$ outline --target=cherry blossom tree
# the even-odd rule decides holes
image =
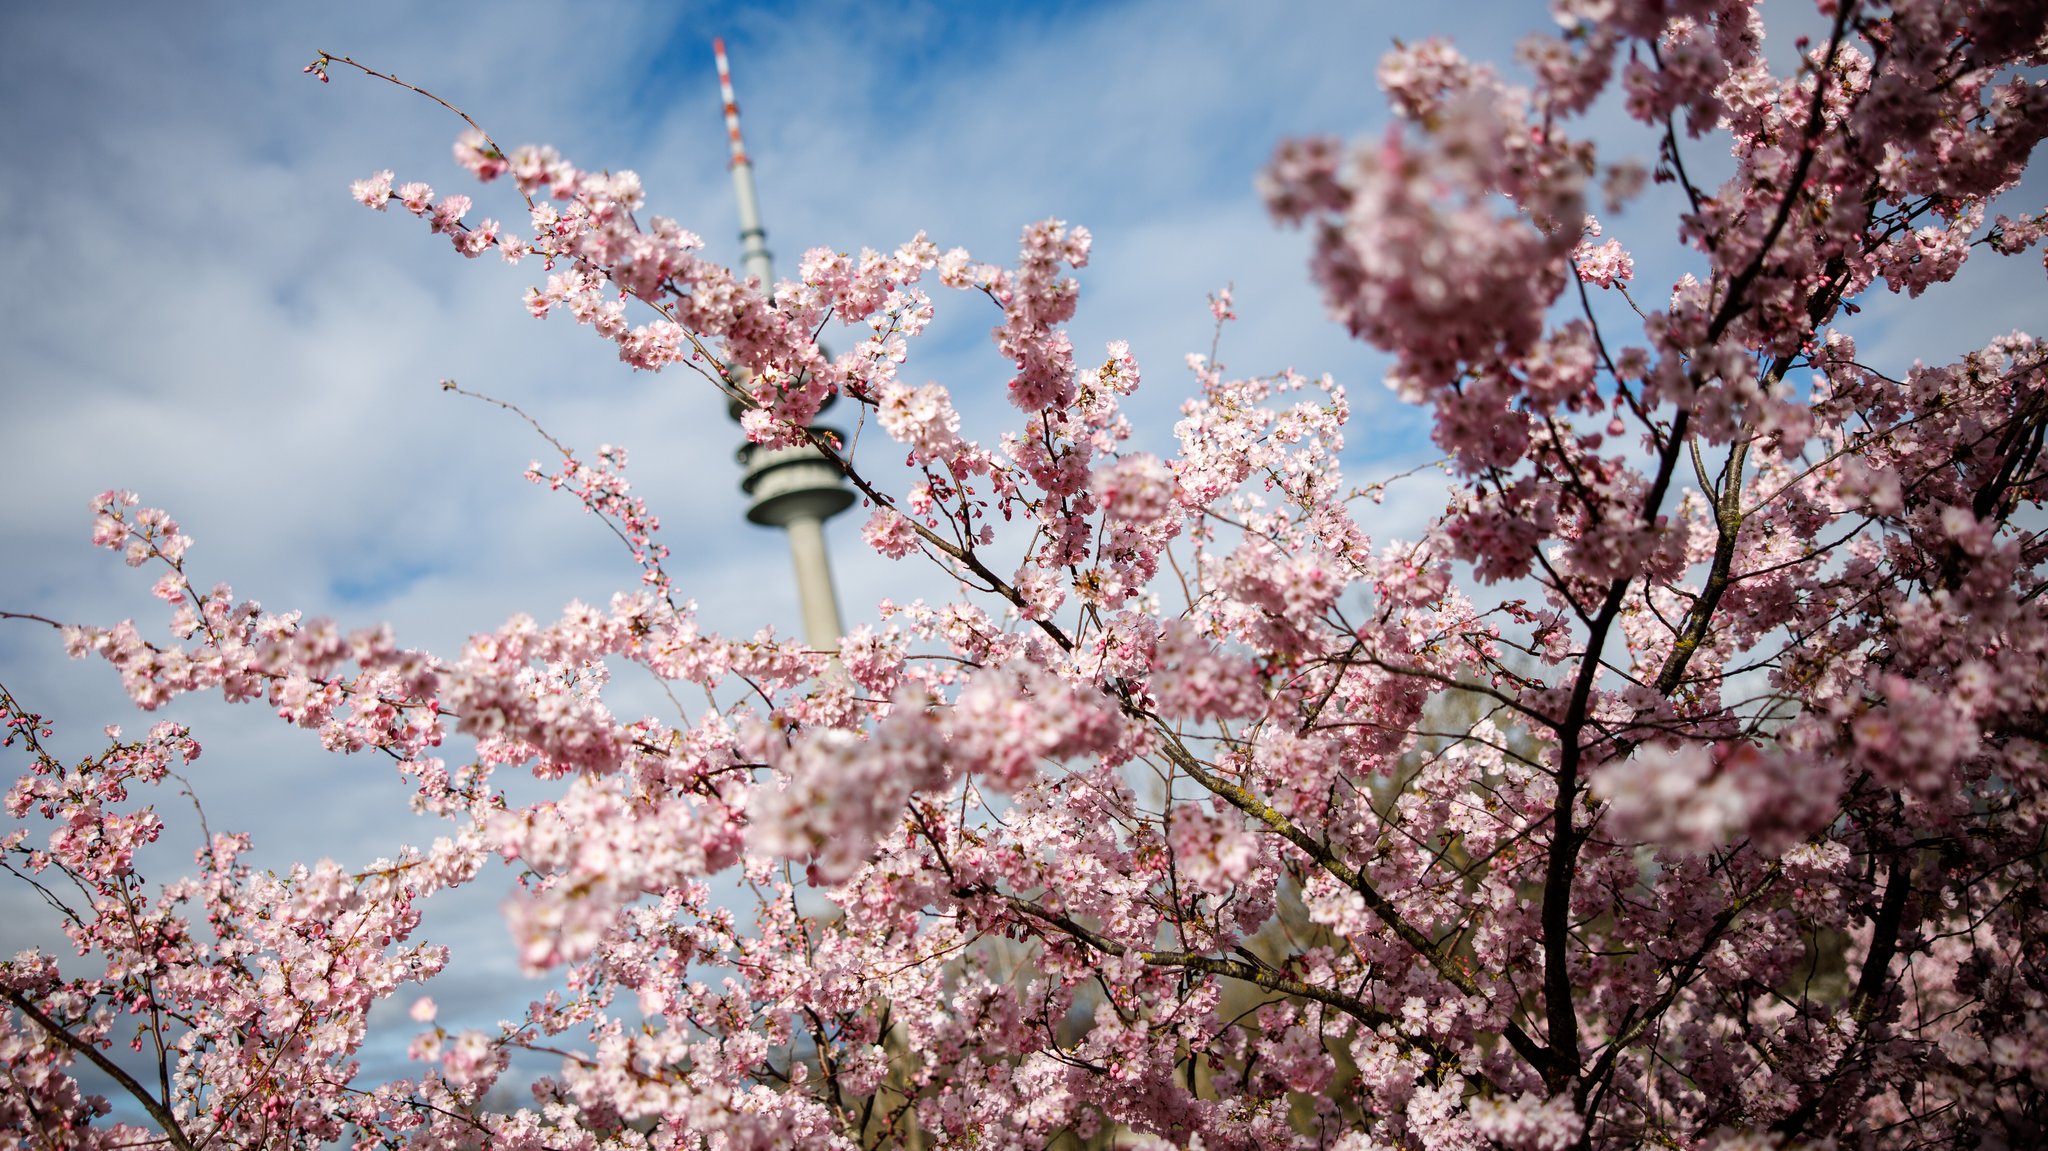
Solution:
[[[146,883],[134,860],[164,829],[152,801],[199,745],[171,724],[67,762],[24,695],[0,694],[25,771],[8,795],[4,866],[60,910],[77,956],[24,953],[0,965],[0,1129],[25,1146],[760,1147],[1496,1147],[2029,1146],[2048,1133],[2047,544],[2042,535],[2048,363],[2028,334],[1894,378],[1857,357],[1855,300],[1923,290],[2041,240],[2043,217],[1991,215],[2048,128],[2048,8],[2021,0],[1824,1],[1792,67],[1772,71],[1757,5],[1736,0],[1556,0],[1560,31],[1520,46],[1524,85],[1438,41],[1397,47],[1378,71],[1398,121],[1377,141],[1289,140],[1261,179],[1274,215],[1313,233],[1313,274],[1348,330],[1392,355],[1391,386],[1429,413],[1452,496],[1417,540],[1370,538],[1375,493],[1339,473],[1348,400],[1330,379],[1232,376],[1199,355],[1170,459],[1130,450],[1120,404],[1141,378],[1126,346],[1082,352],[1065,336],[1090,236],[1055,220],[1030,227],[1009,267],[915,237],[890,254],[810,252],[796,280],[762,286],[706,260],[681,224],[648,214],[637,176],[577,168],[548,148],[503,149],[473,124],[455,154],[483,182],[509,176],[518,230],[388,171],[354,185],[364,206],[419,217],[460,252],[537,266],[527,308],[589,325],[635,367],[685,374],[739,402],[754,442],[824,451],[869,503],[868,543],[957,578],[953,602],[890,604],[831,652],[701,630],[617,449],[569,450],[529,473],[605,518],[640,565],[639,587],[544,622],[520,616],[444,655],[251,602],[200,578],[177,522],[120,491],[95,500],[93,539],[153,573],[172,628],[65,626],[69,653],[111,662],[142,709],[199,690],[268,707],[333,751],[388,755],[448,832],[427,848],[264,873],[244,864],[247,835],[207,832],[189,877]],[[522,964],[565,983],[502,1031],[449,1031],[414,997],[413,1078],[370,1082],[358,1066],[372,1005],[434,977],[447,953],[416,937],[422,900],[480,877],[493,856],[518,869],[508,913]],[[901,378],[939,287],[994,317],[1016,422],[1000,439],[970,439],[946,386]],[[1651,182],[1676,189],[1690,269],[1666,294],[1596,222]],[[626,718],[609,705],[607,660],[715,693],[703,715]],[[1604,96],[1662,141],[1653,165],[1600,154],[1583,127]],[[552,1053],[560,1067],[511,1106],[485,1105],[515,1051]],[[811,424],[835,396],[877,429],[866,453]],[[551,799],[512,803],[498,780],[514,770],[550,781]],[[379,73],[323,52],[316,72]]]

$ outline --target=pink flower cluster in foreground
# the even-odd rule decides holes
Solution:
[[[195,583],[180,526],[123,492],[98,498],[93,540],[152,570],[172,616],[168,639],[132,624],[65,629],[70,652],[107,659],[145,710],[188,691],[259,703],[339,752],[382,752],[448,832],[428,848],[260,874],[240,863],[247,837],[211,835],[186,878],[146,884],[136,852],[164,833],[150,800],[199,744],[169,724],[69,765],[27,700],[0,694],[26,772],[8,794],[4,866],[60,907],[77,956],[25,953],[0,964],[0,1132],[46,1147],[720,1148],[865,1147],[1541,1148],[2037,1146],[2047,1128],[2048,541],[2042,538],[2048,351],[2024,333],[1895,377],[1857,356],[1851,302],[1878,289],[1918,297],[1973,260],[2028,251],[2044,215],[1990,215],[2048,129],[2048,7],[2010,0],[1827,1],[1790,71],[1772,71],[1757,5],[1736,0],[1558,0],[1560,32],[1522,45],[1525,86],[1435,40],[1396,49],[1379,70],[1398,119],[1376,140],[1283,143],[1263,180],[1275,216],[1312,232],[1314,274],[1339,322],[1392,356],[1394,389],[1427,409],[1452,492],[1419,539],[1373,540],[1339,464],[1351,405],[1330,379],[1232,376],[1201,355],[1169,455],[1125,451],[1140,366],[1123,343],[1085,353],[1066,336],[1091,238],[1059,221],[1032,226],[1008,268],[915,237],[890,254],[811,252],[794,281],[761,286],[701,258],[696,235],[646,210],[639,179],[466,135],[455,154],[481,180],[509,176],[530,217],[531,239],[470,216],[472,202],[379,172],[353,191],[371,209],[400,205],[469,256],[492,247],[541,270],[527,308],[588,324],[638,368],[694,372],[741,404],[755,441],[825,450],[872,505],[868,542],[957,576],[955,600],[889,604],[830,655],[776,637],[709,635],[674,594],[657,525],[610,447],[530,476],[576,496],[630,547],[640,588],[542,621],[520,616],[438,656]],[[520,962],[566,987],[497,1029],[448,1031],[416,990],[447,958],[416,936],[420,901],[481,876],[493,856],[517,868],[508,914]],[[937,285],[994,314],[1014,426],[976,439],[947,387],[908,373]],[[1649,179],[1680,196],[1688,271],[1654,290],[1615,231]],[[831,397],[864,406],[914,478],[896,492],[809,423]],[[616,715],[606,669],[626,662],[724,701],[693,717]],[[411,996],[410,1078],[373,1080],[359,1066],[374,1003]],[[1607,156],[1576,132],[1604,92],[1659,140],[1655,164]],[[515,1052],[547,1053],[559,1067],[509,1104],[493,1093]],[[549,799],[516,804],[499,782],[511,770],[547,781]],[[124,1122],[80,1083],[114,1083]]]

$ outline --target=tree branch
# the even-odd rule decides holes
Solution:
[[[165,1103],[156,1099],[136,1080],[91,1043],[75,1035],[42,1011],[22,993],[10,988],[0,992],[12,1006],[38,1025],[51,1036],[85,1058],[129,1093],[162,1128],[168,1141],[179,1151],[194,1151],[194,1147]]]

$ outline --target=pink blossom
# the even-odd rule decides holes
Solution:
[[[481,132],[471,129],[460,136],[452,148],[455,162],[470,171],[480,182],[489,182],[509,169],[509,161],[484,138]]]
[[[414,214],[422,216],[426,215],[433,204],[434,194],[430,185],[419,182],[410,182],[399,187],[396,193],[405,207]]]
[[[391,183],[394,173],[390,170],[381,170],[368,179],[354,181],[351,185],[351,194],[359,203],[379,211],[384,211],[392,195]]]
[[[430,221],[431,230],[437,233],[455,233],[461,224],[462,218],[470,209],[471,201],[468,196],[457,194],[445,197],[433,206]],[[413,201],[408,197],[406,206],[411,207]],[[464,252],[470,256],[475,253]]]
[[[1592,777],[1593,790],[1608,803],[1606,820],[1611,834],[1631,840],[1642,840],[1681,851],[1706,851],[1725,843],[1741,832],[1749,817],[1747,801],[1729,776],[1716,770],[1715,748],[1692,744],[1673,747],[1645,747],[1627,759],[1605,766]]]
[[[1094,484],[1094,494],[1099,505],[1114,519],[1137,522],[1160,520],[1174,512],[1177,489],[1172,469],[1155,457],[1140,453],[1120,458],[1114,465],[1098,472]]]
[[[1581,280],[1605,288],[1611,288],[1633,279],[1634,267],[1632,259],[1617,240],[1610,239],[1596,247],[1587,238],[1571,253],[1575,270]]]
[[[891,508],[877,508],[863,529],[863,538],[878,552],[890,558],[901,558],[918,549],[919,539],[909,521]]]

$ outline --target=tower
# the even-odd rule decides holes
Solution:
[[[741,486],[750,498],[747,516],[752,523],[783,528],[788,533],[807,643],[819,650],[836,651],[843,631],[823,531],[823,521],[849,508],[856,497],[843,481],[839,468],[810,445],[770,450],[748,442],[739,449],[738,458],[745,471]],[[743,144],[727,55],[721,37],[714,46],[732,157],[731,168],[738,205],[744,270],[766,289],[773,289],[772,262],[765,240],[751,166]],[[728,411],[736,420],[743,410],[736,402]]]

